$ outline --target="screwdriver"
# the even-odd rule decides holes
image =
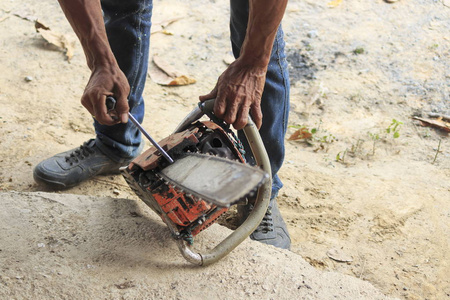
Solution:
[[[128,116],[129,118],[132,122],[140,131],[166,159],[171,165],[174,161],[169,155],[149,134],[133,116],[130,112],[128,112]],[[108,113],[114,110],[117,102],[115,98],[109,95],[106,99],[106,105],[108,112]],[[113,115],[111,115],[112,119],[117,118],[117,116]]]

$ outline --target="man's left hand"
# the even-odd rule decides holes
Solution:
[[[215,98],[214,113],[216,116],[222,119],[227,123],[232,125],[237,130],[241,129],[248,123],[248,115],[250,114],[258,129],[262,126],[261,98],[264,87],[266,75],[266,68],[258,67],[246,63],[237,58],[224,72],[219,78],[215,88],[208,94],[199,97],[200,101],[204,101]]]

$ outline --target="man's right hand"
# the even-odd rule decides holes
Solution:
[[[117,65],[107,65],[105,66],[97,66],[92,69],[92,73],[81,99],[82,104],[100,124],[107,125],[113,125],[119,123],[127,123],[129,107],[127,98],[130,92],[130,88],[126,77]],[[114,120],[107,112],[105,101],[107,96],[113,96],[116,98],[117,102],[115,110],[119,119]]]
[[[126,123],[128,120],[128,114],[129,108],[127,99],[130,89],[129,84],[126,77],[120,69],[110,47],[106,33],[101,7],[100,1],[96,0],[58,0],[68,20],[78,37],[80,41],[86,56],[87,63],[92,73],[81,100],[82,104],[99,123],[105,125],[113,125],[119,123]],[[105,101],[107,96],[113,96],[117,99],[116,108],[117,120],[113,120],[111,116],[107,114],[107,110]]]

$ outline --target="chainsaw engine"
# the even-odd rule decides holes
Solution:
[[[153,146],[136,158],[129,166],[121,171],[129,185],[144,202],[158,214],[169,227],[175,235],[191,242],[192,237],[215,222],[220,215],[227,211],[227,207],[219,207],[203,200],[190,193],[172,185],[161,176],[160,171],[166,167],[168,163]],[[184,131],[173,134],[163,140],[158,144],[175,160],[189,153],[207,154],[238,161],[245,163],[245,160],[237,146],[239,142],[216,123],[208,121],[197,121]]]

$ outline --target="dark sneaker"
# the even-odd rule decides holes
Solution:
[[[256,229],[250,236],[251,239],[280,248],[285,249],[290,249],[291,242],[287,227],[280,212],[275,199],[271,199],[269,206],[263,219],[259,225]],[[240,209],[238,205],[238,212],[241,218],[246,218],[251,210],[253,208],[249,205],[244,206],[246,207],[241,206]]]
[[[130,162],[118,163],[112,160],[100,151],[95,144],[95,139],[91,139],[79,147],[56,155],[43,161],[36,166],[33,173],[34,178],[36,182],[44,184],[55,189],[64,189],[72,187],[84,181],[97,175],[114,174],[119,174],[119,168]]]

